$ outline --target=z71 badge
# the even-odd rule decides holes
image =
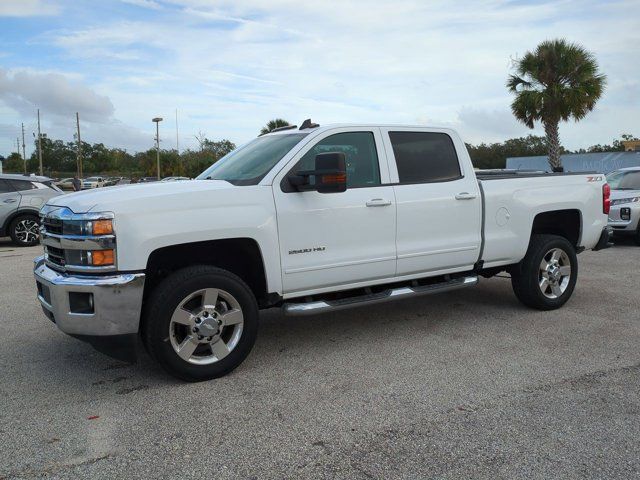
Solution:
[[[318,247],[316,247],[300,249],[289,250],[289,255],[299,254],[317,252],[321,252],[326,250],[326,247],[322,246]]]

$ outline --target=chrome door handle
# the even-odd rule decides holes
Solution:
[[[477,195],[468,193],[469,192],[462,192],[456,195],[455,196],[456,200],[469,200],[474,199],[478,196]]]
[[[18,201],[15,199],[8,199],[3,201],[5,202],[3,203],[15,203]]]
[[[380,198],[376,198],[366,202],[366,206],[369,207],[376,207],[387,206],[391,205],[391,201]]]

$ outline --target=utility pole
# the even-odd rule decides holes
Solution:
[[[180,157],[179,146],[178,122],[178,114],[177,107],[175,111],[176,133],[176,150],[178,155],[180,175],[184,175],[184,171],[183,167],[182,158]]]
[[[22,154],[24,165],[24,171],[25,175],[27,172],[27,168],[26,164],[27,160],[26,159],[25,140],[24,123],[22,123]]]
[[[40,116],[39,109],[37,110],[38,130],[38,150],[39,166],[39,170],[40,176],[43,176],[43,161],[42,156],[41,137]]]
[[[159,123],[164,119],[161,117],[156,117],[151,120],[156,124],[156,140],[157,162],[157,178],[159,182],[161,180],[160,169],[160,159],[159,138]]]
[[[80,113],[76,112],[77,130],[77,170],[78,178],[82,179],[83,172],[82,163],[82,149],[80,131],[79,114]]]

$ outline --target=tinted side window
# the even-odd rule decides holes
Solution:
[[[15,190],[19,191],[23,191],[38,188],[32,182],[24,180],[9,180],[9,181],[13,186]]]
[[[15,190],[9,183],[7,180],[0,179],[0,194],[5,193],[14,192]]]
[[[372,132],[349,132],[331,135],[320,141],[302,157],[291,173],[302,170],[313,170],[315,166],[315,158],[318,153],[341,152],[346,155],[347,187],[380,186],[380,178],[379,165],[374,136]]]
[[[449,135],[443,133],[423,132],[389,132],[389,134],[397,165],[400,183],[416,183],[439,182],[461,178],[461,173],[458,158],[452,141]]]

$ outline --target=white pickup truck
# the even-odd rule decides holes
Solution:
[[[378,125],[316,125],[307,120],[300,128],[289,127],[258,137],[219,160],[195,180],[113,187],[55,197],[41,210],[44,256],[35,260],[34,272],[39,300],[46,315],[65,333],[90,341],[97,348],[119,358],[129,358],[140,338],[148,351],[169,373],[191,382],[227,375],[247,357],[257,337],[259,309],[281,306],[286,314],[315,314],[360,305],[452,290],[477,284],[479,276],[489,277],[503,271],[510,273],[516,296],[527,306],[547,311],[562,306],[573,293],[578,271],[577,254],[585,249],[599,249],[608,246],[609,188],[602,174],[552,174],[499,171],[475,172],[462,139],[452,129]]]

